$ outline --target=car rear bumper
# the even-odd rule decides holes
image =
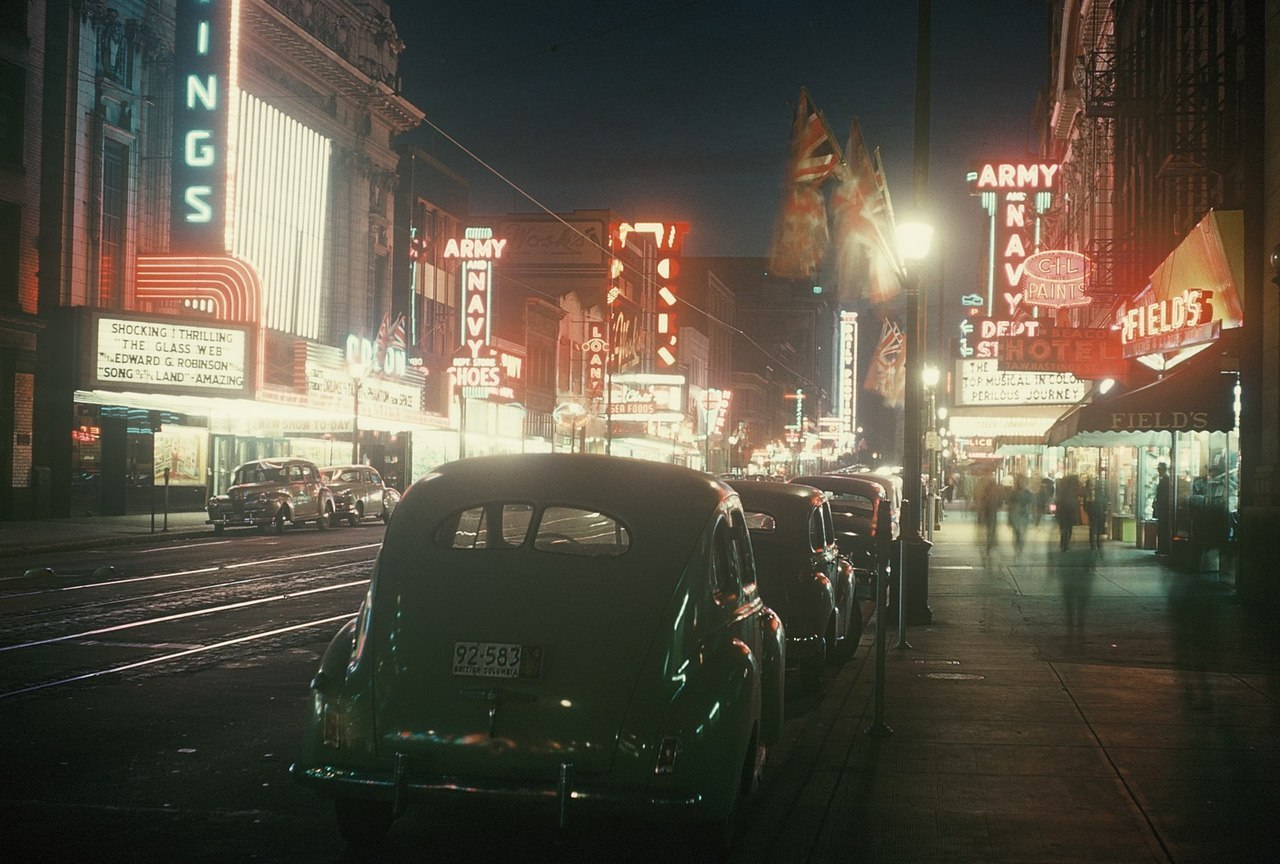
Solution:
[[[559,776],[542,781],[525,779],[508,781],[478,780],[472,778],[424,776],[409,769],[402,759],[393,773],[291,764],[289,771],[295,780],[331,797],[345,796],[393,802],[398,813],[410,801],[421,801],[442,806],[454,805],[481,806],[488,804],[525,806],[532,810],[558,808],[563,816],[566,810],[595,816],[630,813],[640,810],[655,810],[677,818],[683,813],[697,819],[704,797],[697,794],[662,793],[606,786],[595,780],[577,781],[570,764],[562,765]]]

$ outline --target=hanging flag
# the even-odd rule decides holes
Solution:
[[[384,312],[374,344],[374,369],[381,369],[384,367],[386,352],[388,345],[390,323],[389,314]]]
[[[406,318],[402,313],[395,321],[392,327],[389,347],[397,349],[402,352],[407,352]]]
[[[896,322],[885,319],[882,326],[881,336],[868,369],[863,388],[878,393],[889,407],[898,407],[904,403],[905,389],[905,335]]]
[[[821,190],[822,183],[834,174],[842,158],[834,138],[820,112],[812,104],[806,88],[802,88],[792,128],[792,135],[782,201],[770,253],[770,271],[776,275],[795,278],[811,276],[829,247],[829,233],[826,206]]]
[[[846,161],[840,172],[840,183],[833,195],[832,206],[837,224],[835,245],[836,251],[837,288],[841,296],[853,298],[861,296],[863,286],[868,300],[877,303],[888,301],[898,294],[900,267],[897,254],[892,206],[877,149],[873,158],[868,152],[857,122],[854,118],[845,152]]]

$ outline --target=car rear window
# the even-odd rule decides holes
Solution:
[[[750,531],[764,534],[773,533],[776,529],[776,519],[772,514],[747,510],[744,513],[747,527]]]
[[[283,466],[250,465],[244,466],[237,470],[233,479],[233,485],[249,483],[278,482],[285,480],[287,469]]]
[[[829,491],[831,509],[835,514],[846,513],[854,513],[869,516],[873,513],[873,501],[870,497],[856,493]]]
[[[630,547],[629,530],[614,518],[596,511],[568,506],[550,506],[543,509],[537,523],[536,533],[531,531],[534,521],[535,507],[527,503],[498,502],[465,509],[445,521],[437,533],[437,542],[449,548],[470,550],[515,548],[526,544],[532,535],[532,547],[539,551],[581,556],[608,557],[620,555]]]
[[[534,540],[534,548],[540,551],[558,552],[563,554],[608,557],[620,555],[629,548],[630,538],[626,527],[611,517],[599,512],[565,506],[550,506],[543,511]]]

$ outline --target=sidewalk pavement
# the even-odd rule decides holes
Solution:
[[[203,511],[176,513],[139,514],[122,516],[90,516],[10,522],[0,522],[0,557],[15,557],[60,550],[87,549],[143,542],[149,539],[173,539],[212,532],[211,526],[205,524],[207,514]]]
[[[866,734],[876,724],[875,647],[870,633],[806,720],[803,731],[784,743],[780,770],[768,782],[734,862],[820,862],[1247,862],[1276,860],[1272,831],[1280,805],[1280,649],[1275,636],[1244,616],[1229,585],[1213,573],[1187,574],[1168,570],[1148,551],[1108,541],[1100,553],[1089,551],[1087,533],[1077,529],[1073,549],[1058,552],[1056,526],[1046,522],[1033,529],[1024,554],[1015,558],[1007,525],[1000,524],[1000,545],[984,563],[978,527],[969,513],[952,511],[934,538],[928,581],[932,624],[907,627],[908,649],[897,648],[897,627],[888,628],[882,710],[885,738]]]

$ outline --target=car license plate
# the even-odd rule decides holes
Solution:
[[[452,666],[452,675],[475,677],[510,678],[536,678],[540,675],[541,657],[541,647],[509,643],[465,642],[455,642]]]

